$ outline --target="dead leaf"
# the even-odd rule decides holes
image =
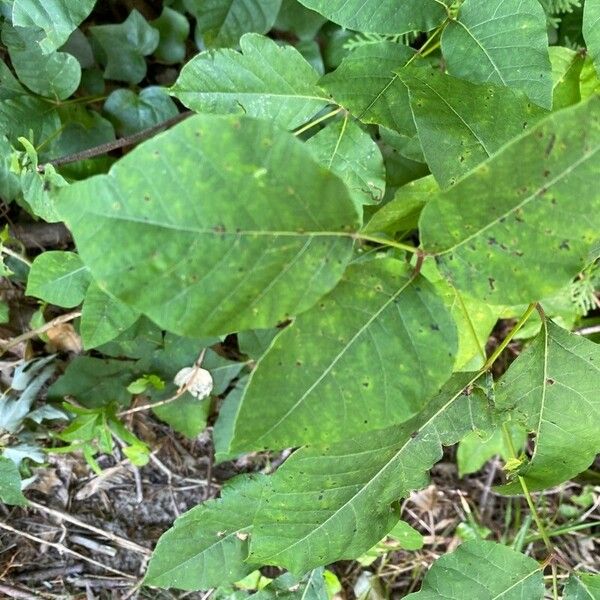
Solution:
[[[54,326],[46,332],[46,334],[49,340],[49,345],[54,351],[71,352],[79,355],[83,350],[82,342],[80,337],[70,323],[65,323]]]

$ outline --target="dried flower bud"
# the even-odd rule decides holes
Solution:
[[[180,370],[176,375],[173,382],[179,387],[185,387],[190,394],[196,398],[203,399],[209,396],[213,388],[213,380],[209,371],[196,366],[197,367],[186,367]]]

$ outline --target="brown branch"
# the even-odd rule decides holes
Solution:
[[[5,341],[0,339],[0,355],[17,345],[23,342],[42,334],[56,326],[62,324],[72,321],[80,316],[81,316],[81,311],[75,311],[60,316],[33,330],[27,332],[15,338]]]
[[[43,173],[49,164],[55,167],[79,161],[101,156],[118,149],[138,144],[152,137],[163,130],[168,128],[186,119],[194,113],[191,111],[186,111],[175,116],[163,122],[137,133],[85,150],[76,153],[51,160],[38,166],[37,171]]]
[[[40,511],[88,530],[108,539],[112,541],[116,544],[128,550],[136,552],[145,556],[149,556],[151,551],[128,539],[118,536],[111,532],[98,528],[80,520],[66,513],[45,506],[33,501],[29,500],[29,505],[34,508]]]

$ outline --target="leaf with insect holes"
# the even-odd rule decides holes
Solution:
[[[309,308],[339,281],[354,247],[351,234],[361,226],[357,210],[343,182],[313,160],[310,150],[291,135],[266,122],[244,117],[221,117],[197,115],[135,149],[113,166],[108,174],[81,181],[61,190],[57,203],[73,234],[81,257],[100,286],[174,333],[198,337],[245,329],[269,327]]]
[[[496,396],[497,407],[502,411],[507,411],[535,435],[535,448],[532,456],[517,471],[526,481],[531,490],[545,489],[566,481],[584,471],[593,461],[600,448],[600,347],[583,337],[569,333],[551,321],[545,321],[540,332],[529,347],[520,354],[499,383]],[[518,482],[502,488],[507,492],[519,489]]]
[[[477,85],[450,76],[433,69],[426,69],[410,66],[396,72],[409,91],[410,104],[421,146],[428,165],[442,189],[452,185],[462,176],[497,152],[505,143],[532,126],[547,113],[528,100],[522,93],[493,85]]]
[[[456,443],[470,431],[487,429],[490,425],[488,401],[478,390],[470,387],[478,378],[477,374],[456,374],[416,417],[404,424],[366,433],[360,436],[348,436],[344,442],[306,447],[296,451],[271,477],[271,486],[255,518],[250,547],[250,562],[283,566],[295,573],[302,573],[316,566],[359,556],[376,544],[392,529],[399,519],[397,502],[414,490],[427,485],[427,473],[442,456],[442,446]]]
[[[280,334],[256,367],[238,411],[232,447],[233,452],[256,450],[266,447],[277,449],[309,443],[321,444],[370,430],[405,421],[417,414],[451,374],[457,346],[456,328],[449,312],[431,285],[421,277],[413,279],[406,265],[394,259],[381,259],[350,266],[337,287]],[[277,398],[276,402],[264,406],[264,398]]]
[[[419,222],[423,249],[434,256],[441,271],[456,288],[490,304],[514,304],[531,302],[551,295],[564,286],[583,269],[600,230],[600,187],[596,183],[600,153],[600,96],[553,114],[504,147],[490,159],[469,173],[452,188],[437,195],[424,208]],[[515,156],[519,161],[519,168],[515,168]]]
[[[501,598],[505,600],[542,600],[544,596],[544,582],[542,569],[536,560],[501,544],[480,540],[466,541],[456,550],[443,556],[435,561],[425,577],[420,591],[405,597],[411,600],[463,600],[467,598],[476,598],[480,600],[493,600]]]

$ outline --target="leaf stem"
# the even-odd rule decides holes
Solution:
[[[344,107],[338,106],[339,107],[309,122],[295,131],[294,130],[294,135],[298,136],[303,133],[322,122],[336,115],[342,111]]]
[[[420,252],[419,249],[413,246],[392,240],[377,237],[377,236],[366,235],[359,233],[353,235],[354,239],[370,242],[377,243],[385,246],[389,246],[415,254]]]
[[[21,262],[27,266],[31,268],[32,263],[27,259],[11,249],[4,246],[0,246],[0,253],[4,254],[13,258]]]
[[[537,303],[531,303],[528,307],[524,314],[520,318],[513,328],[496,349],[486,362],[481,371],[487,371],[493,364],[519,331],[525,324],[537,307]]]
[[[55,167],[104,155],[112,151],[140,143],[152,137],[164,129],[168,128],[180,122],[194,114],[191,110],[179,114],[163,122],[134,134],[79,152],[54,159],[38,166],[37,171],[43,173],[48,164]]]

